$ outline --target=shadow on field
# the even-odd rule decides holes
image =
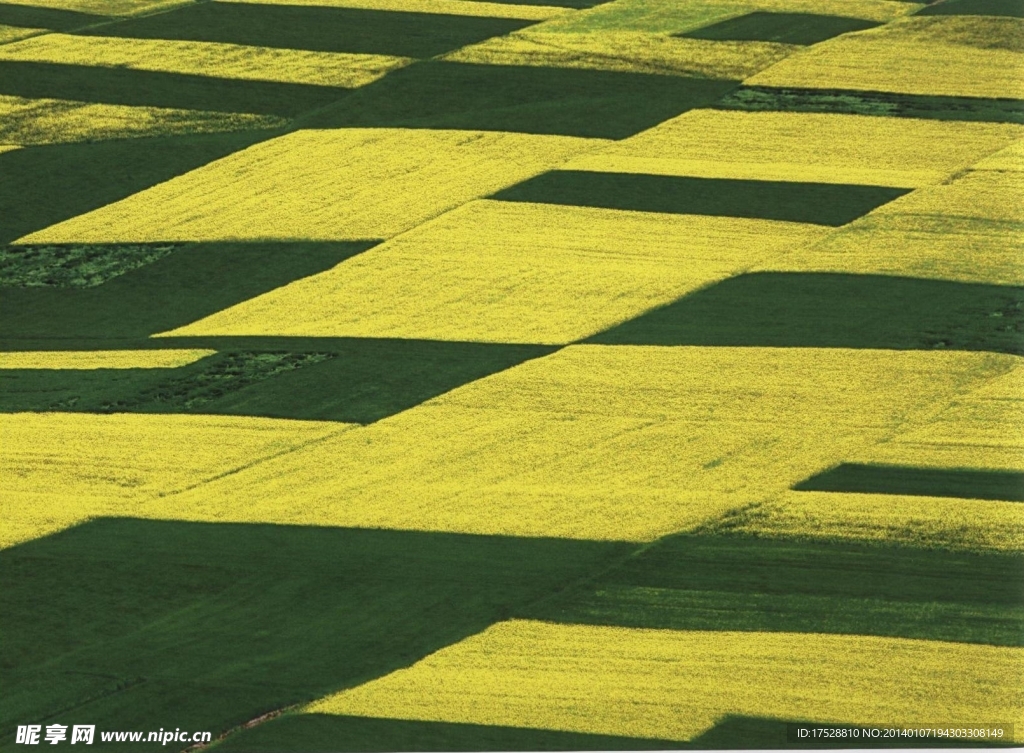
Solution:
[[[945,0],[945,2],[932,5],[920,11],[915,15],[974,15],[1024,17],[1024,0]]]
[[[131,19],[87,32],[94,35],[134,38],[201,41],[317,51],[379,54],[418,58],[428,58],[495,36],[501,36],[537,22],[522,20],[347,8],[238,3],[232,2],[190,5],[170,12]]]
[[[484,130],[606,138],[625,138],[693,108],[705,106],[736,86],[737,82],[634,73],[526,66],[479,65],[439,61],[428,61],[396,71],[352,93],[345,101],[313,116],[304,126],[313,127],[401,127]]]
[[[232,735],[217,750],[251,753],[321,753],[325,751],[365,751],[369,753],[455,751],[511,751],[652,750],[665,749],[688,750],[726,749],[730,750],[809,748],[807,741],[791,742],[789,738],[790,722],[773,719],[729,715],[718,721],[713,728],[687,742],[677,742],[583,734],[537,729],[310,714],[290,714]],[[859,740],[857,747],[899,748],[904,747],[955,747],[961,744],[954,740]],[[849,741],[832,744],[818,740],[813,748],[850,747]]]
[[[975,469],[943,469],[845,463],[796,484],[793,489],[799,491],[816,491],[903,495],[1013,501],[1024,501],[1024,472]]]
[[[545,346],[405,340],[326,338],[162,338],[144,343],[62,341],[67,347],[148,347],[211,348],[219,353],[183,367],[172,369],[45,370],[11,369],[0,371],[0,412],[54,410],[84,412],[182,413],[251,416],[370,423],[405,410],[462,385],[555,351]]]
[[[98,730],[176,728],[220,732],[270,711],[359,684],[415,662],[430,653],[480,631],[528,602],[559,588],[631,550],[629,544],[353,529],[102,519],[0,552],[4,679],[3,748],[13,748],[16,723],[96,724]]]
[[[957,121],[1024,123],[1024,101],[1015,99],[993,99],[969,97],[938,96],[845,90],[742,86],[708,106],[714,109],[749,111],[771,111],[852,114]]]
[[[529,607],[516,616],[563,622],[662,629],[768,631],[873,635],[1024,647],[1024,556],[1017,553],[958,552],[878,544],[767,538],[727,535],[683,535],[665,539],[597,579]]]
[[[612,344],[870,348],[903,350],[938,349],[1024,353],[1024,288],[1019,287],[873,275],[764,272],[735,276],[589,338],[588,342]]]
[[[757,11],[704,27],[674,35],[684,38],[724,41],[760,41],[799,45],[812,45],[843,34],[875,27],[880,23],[853,18],[805,13],[778,13]]]
[[[377,244],[377,240],[338,242],[199,243],[185,245],[152,262],[126,272],[95,287],[79,288],[36,287],[4,289],[0,301],[0,328],[6,338],[87,338],[120,339],[143,338],[161,331],[179,327],[303,277],[319,273]]]
[[[350,90],[336,87],[266,81],[254,81],[112,67],[12,61],[0,61],[0,93],[30,98],[50,98],[129,106],[142,106],[286,116],[291,116],[326,105],[347,95]]]
[[[543,203],[655,212],[728,216],[802,222],[833,226],[843,225],[907,193],[909,189],[858,185],[724,179],[620,173],[560,170],[545,173],[498,192],[489,198],[500,200]]]
[[[132,139],[102,142],[37,146],[0,153],[0,244],[6,244],[26,234],[106,205],[275,135],[274,131],[249,131],[206,135]],[[6,300],[9,294],[6,290],[0,300]]]
[[[46,29],[54,31],[67,31],[92,24],[108,21],[108,17],[75,11],[6,3],[0,3],[0,25],[29,28]]]

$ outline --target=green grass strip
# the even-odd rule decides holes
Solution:
[[[799,491],[824,491],[923,496],[1012,501],[1024,501],[1024,472],[971,469],[947,469],[904,467],[845,463],[796,484],[793,489]]]

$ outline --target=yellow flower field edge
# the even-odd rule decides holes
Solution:
[[[687,741],[708,730],[727,715],[850,725],[931,725],[955,718],[957,725],[1014,725],[1014,741],[1022,741],[1024,649],[870,636],[793,633],[675,631],[559,624],[514,620],[498,624],[392,674],[310,704],[305,712],[533,728]]]
[[[407,65],[412,59],[393,56],[310,51],[249,46],[224,43],[47,34],[0,47],[0,60],[39,62],[89,66],[100,66],[237,79],[355,88],[375,81],[390,71]]]
[[[355,128],[351,129],[298,131],[258,144],[125,199],[22,238],[21,243],[264,240],[362,240],[392,237],[455,207],[548,170],[580,152],[609,143],[599,139],[477,131]]]
[[[796,181],[878,185],[913,188],[940,183],[979,160],[1007,146],[1024,135],[1024,127],[1013,124],[950,122],[857,115],[779,112],[741,112],[695,109],[607,148],[569,161],[564,169],[622,172],[752,180]]]
[[[260,129],[280,128],[288,122],[283,117],[138,106],[114,105],[50,99],[31,99],[0,95],[0,140],[27,146],[55,143],[70,143],[95,140],[168,135],[178,135]]]
[[[4,437],[0,461],[0,495],[4,500],[4,522],[0,546],[9,546],[62,529],[95,516],[108,515],[161,518],[168,517],[165,496],[222,477],[354,428],[348,424],[227,416],[129,414],[98,415],[50,412],[0,414],[0,435]]]
[[[1020,42],[1024,19],[947,15],[903,19],[877,28],[845,35],[808,48],[805,52],[791,56],[746,80],[749,85],[863,90],[928,95],[1024,99],[1024,49]]]
[[[1013,358],[978,353],[804,349],[598,346],[573,346],[459,388],[404,412],[163,500],[162,516],[196,520],[244,521],[602,540],[650,541],[673,532],[695,530],[755,501],[771,500],[802,480],[834,466],[911,424],[926,421],[956,396],[1008,372]]]
[[[526,30],[471,45],[444,56],[445,60],[474,64],[515,65],[574,68],[740,80],[750,76],[801,48],[771,42],[723,41],[673,38],[669,36],[633,31],[604,31],[589,33],[536,33]]]
[[[677,215],[498,201],[473,201],[318,275],[311,276],[161,335],[176,336],[223,335],[272,335],[388,337],[517,343],[566,343],[582,339],[784,251],[822,239],[828,231],[820,226],[739,218]]]
[[[94,351],[36,351],[0,352],[0,369],[75,369],[86,370],[101,369],[174,368],[190,364],[215,353],[217,351],[200,349],[155,349],[150,350]]]

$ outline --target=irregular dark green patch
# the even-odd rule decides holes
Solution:
[[[1018,287],[875,275],[765,272],[735,276],[589,338],[588,342],[614,344],[871,348],[906,350],[939,349],[1024,353],[1024,288]]]
[[[0,153],[0,244],[7,244],[22,236],[106,205],[275,135],[275,131],[251,131],[221,134],[133,139],[105,142],[36,146]],[[11,295],[6,291],[0,298],[0,304]]]
[[[793,489],[799,491],[821,491],[903,495],[1013,501],[1024,501],[1024,472],[971,469],[945,469],[856,464],[845,463],[796,484]]]
[[[105,16],[53,8],[5,3],[0,3],[0,25],[19,27],[45,29],[63,32],[110,20]]]
[[[75,244],[8,247],[0,247],[0,287],[37,287],[82,288],[94,287],[134,269],[144,266],[172,252],[176,247],[170,244],[89,245]]]
[[[0,61],[0,93],[30,98],[50,98],[119,105],[144,106],[210,111],[291,116],[326,105],[347,95],[350,90],[337,87],[237,79],[111,67],[13,61]]]
[[[907,193],[909,189],[874,186],[702,178],[620,173],[560,170],[545,173],[498,192],[489,198],[511,201],[531,202],[653,212],[727,216],[801,222],[833,226],[843,225]]]
[[[675,749],[681,745],[675,742],[612,736],[574,733],[550,730],[467,724],[427,722],[316,714],[290,714],[233,735],[216,746],[217,750],[251,753],[311,753],[329,750],[377,753],[467,751],[566,751]]]
[[[186,523],[121,519],[97,521],[0,552],[0,630],[5,703],[0,711],[3,749],[16,750],[14,726],[33,723],[92,724],[106,730],[168,727],[221,733],[267,712],[362,683],[415,662],[430,653],[480,631],[528,603],[631,550],[626,544],[431,533],[260,525]],[[137,751],[160,747],[136,745]]]
[[[160,338],[155,344],[167,347],[215,349],[218,353],[177,369],[0,370],[0,412],[55,410],[85,412],[195,413],[371,423],[409,408],[470,382],[555,351],[556,347],[431,341],[333,338]],[[154,342],[88,341],[85,346],[123,349],[153,346]],[[79,341],[45,341],[42,346],[83,347]]]
[[[418,58],[428,58],[495,36],[500,36],[530,25],[537,21],[346,8],[236,3],[232,2],[189,5],[169,12],[131,19],[85,32],[89,34],[136,38],[202,41],[317,51],[379,54]]]
[[[603,138],[624,138],[691,109],[709,104],[735,86],[736,82],[634,73],[528,66],[479,65],[429,60],[397,71],[355,91],[344,102],[316,114],[302,125],[309,127],[400,127],[505,131]]]
[[[690,535],[668,538],[587,583],[521,611],[516,616],[565,622],[665,629],[768,631],[875,635],[1012,646],[1024,646],[1024,557],[1016,553],[968,553],[877,544],[769,539],[736,535]]]
[[[811,45],[850,32],[877,27],[879,23],[855,18],[805,13],[777,13],[757,11],[697,29],[674,35],[691,39],[774,42],[797,45]]]
[[[980,15],[993,16],[1024,17],[1024,0],[944,0],[921,10],[915,15]]]
[[[0,299],[0,329],[6,338],[81,338],[89,340],[134,339],[179,327],[300,278],[322,272],[374,245],[376,241],[339,242],[198,243],[186,245],[153,262],[129,271],[94,288],[58,289],[54,288],[6,289]],[[81,344],[86,349],[105,346]]]
[[[957,121],[1024,123],[1024,101],[1013,99],[993,99],[965,97],[934,96],[846,90],[783,88],[744,86],[736,89],[709,106],[715,109],[749,111],[776,111],[851,114]]]

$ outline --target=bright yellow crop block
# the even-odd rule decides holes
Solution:
[[[521,5],[496,2],[484,2],[480,0],[216,0],[220,2],[236,2],[264,4],[355,8],[401,12],[405,12],[531,20],[544,20],[574,12],[571,8],[539,5]]]
[[[307,51],[248,46],[224,43],[139,39],[112,37],[85,37],[63,34],[47,34],[0,47],[0,60],[24,61],[121,68],[208,76],[222,78],[270,81],[353,88],[362,86],[380,78],[390,71],[408,64],[412,59],[389,56]]]
[[[978,353],[801,349],[599,346],[573,346],[469,384],[405,412],[165,500],[165,516],[202,520],[252,521],[512,535],[643,541],[700,525],[732,509],[770,498],[797,482],[847,459],[864,446],[877,443],[972,387],[1009,371],[1014,357]]]
[[[955,725],[1014,724],[1017,740],[1024,739],[1020,726],[1024,718],[1024,649],[883,637],[794,633],[681,631],[556,624],[516,620],[500,623],[392,674],[308,705],[305,712],[547,729],[685,741],[700,735],[728,715],[859,725],[934,725],[939,720],[956,720]]]
[[[174,368],[190,364],[216,352],[212,350],[203,350],[165,349],[161,350],[90,351],[41,351],[7,352],[0,353],[0,369],[77,369],[81,370],[104,369],[167,368]]]
[[[952,15],[903,19],[881,27],[839,37],[808,48],[755,75],[744,83],[753,85],[882,91],[912,94],[1004,98],[1024,98],[1024,51],[1020,43],[1024,19]]]
[[[487,195],[556,166],[577,153],[609,142],[571,137],[488,132],[405,129],[302,130],[251,147],[125,199],[20,239],[30,243],[261,240],[333,240],[388,238],[468,201]]]
[[[38,34],[44,33],[48,30],[35,28],[15,27],[0,24],[0,43],[4,43],[11,42]]]
[[[1020,172],[1024,172],[1024,139],[1015,142],[1006,148],[977,163],[974,168],[980,170],[996,170]]]
[[[534,343],[565,343],[587,337],[777,253],[822,238],[828,230],[803,224],[720,217],[674,215],[498,201],[475,201],[318,275],[300,280],[166,334],[186,336],[219,334],[387,337]]]
[[[676,75],[735,80],[746,78],[800,49],[795,46],[769,42],[735,41],[717,41],[679,38],[637,31],[603,31],[588,33],[535,33],[528,30],[493,38],[446,55],[444,59],[463,63],[593,69],[666,75]]]
[[[838,114],[694,110],[593,154],[576,158],[565,166],[569,169],[740,179],[868,184],[914,188],[939,182],[1021,137],[1024,131],[1020,125],[937,121]]]
[[[1017,285],[1024,285],[1024,210],[1019,199],[1024,193],[1024,177],[1021,173],[996,170],[973,170],[950,183],[919,189],[857,220],[813,245],[797,247],[756,267],[760,270],[772,270],[901,275],[954,281]]]
[[[0,546],[8,546],[64,528],[96,515],[130,515],[163,518],[163,496],[250,466],[352,427],[343,424],[244,417],[126,414],[100,415],[60,413],[0,414],[0,436],[4,436],[0,456],[0,495],[4,500],[4,518]]]
[[[76,142],[93,140],[275,128],[283,126],[287,121],[280,117],[136,106],[113,105],[49,99],[29,99],[0,95],[0,140],[26,145]]]
[[[776,498],[728,520],[728,532],[787,538],[804,538],[874,542],[971,551],[1001,551],[1024,552],[1024,506],[1017,502],[880,494],[786,491]]]

